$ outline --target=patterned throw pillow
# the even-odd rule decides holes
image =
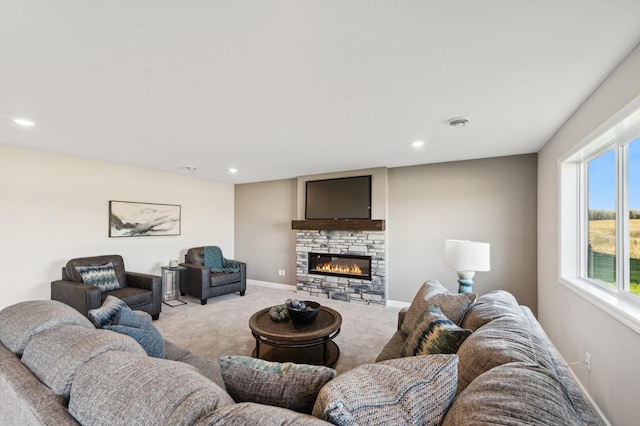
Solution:
[[[76,269],[85,284],[91,285],[99,287],[102,293],[114,290],[121,288],[113,264],[110,262],[104,265],[88,266],[82,266],[76,267]]]
[[[473,293],[452,293],[439,282],[436,280],[431,280],[424,283],[414,298],[406,314],[401,327],[402,334],[408,335],[412,332],[421,316],[428,307],[435,304],[439,306],[445,316],[458,325],[460,325],[466,312],[475,302],[477,295]]]
[[[122,300],[114,296],[108,295],[100,308],[89,310],[88,317],[97,328],[102,328],[107,325],[114,323],[116,317],[120,310],[128,307],[128,305]]]
[[[221,368],[221,372],[227,391],[236,402],[253,402],[286,408],[296,411],[310,414],[319,391],[327,382],[334,378],[336,374],[335,370],[327,367],[302,364],[270,362],[249,357],[239,356],[222,356],[217,359]]]
[[[445,316],[437,305],[432,305],[426,309],[415,328],[406,340],[401,352],[401,357],[436,354],[452,354],[456,353],[459,347],[472,332],[471,330],[463,329],[458,326]]]
[[[150,318],[137,314],[125,305],[116,315],[112,325],[107,325],[103,328],[127,335],[135,339],[146,352],[149,356],[159,358],[164,358],[166,349],[163,338],[160,333],[151,322]]]
[[[365,364],[341,374],[324,386],[320,391],[313,410],[313,415],[337,425],[399,425],[439,425],[453,401],[456,389],[458,357],[454,354],[401,358],[371,364]]]

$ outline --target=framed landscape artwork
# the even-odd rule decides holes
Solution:
[[[181,205],[176,205],[119,201],[109,201],[109,237],[165,236],[176,236],[181,234]]]

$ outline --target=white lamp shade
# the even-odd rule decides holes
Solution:
[[[490,244],[485,242],[458,240],[445,240],[444,265],[456,270],[467,271],[490,271]]]

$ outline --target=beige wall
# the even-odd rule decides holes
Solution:
[[[0,257],[2,276],[0,283],[0,308],[27,299],[50,299],[50,282],[60,278],[60,269],[70,258],[104,254],[122,254],[127,269],[138,272],[160,274],[160,267],[173,259],[181,259],[188,248],[196,245],[213,244],[221,246],[226,256],[231,257],[234,251],[233,185],[83,159],[0,145],[0,224]],[[160,237],[108,238],[108,214],[109,200],[116,200],[174,204],[181,204],[182,228],[180,236]]]
[[[235,185],[235,240],[237,259],[247,263],[247,275],[249,279],[296,286],[295,232],[291,228],[291,220],[296,216],[296,179],[290,179],[249,184]],[[278,276],[278,269],[285,269],[285,276]]]
[[[514,294],[520,303],[529,306],[535,313],[537,308],[536,291],[536,207],[536,154],[523,155],[389,169],[388,264],[388,287],[390,300],[410,301],[421,284],[428,279],[437,279],[452,291],[457,292],[457,273],[443,266],[444,240],[449,239],[465,239],[489,242],[491,246],[491,271],[475,273],[473,291],[482,294],[497,289],[507,290]]]
[[[582,365],[573,368],[582,383],[612,424],[619,425],[637,424],[637,398],[640,381],[640,364],[637,359],[640,352],[640,335],[560,284],[558,280],[558,207],[558,160],[591,132],[640,94],[640,46],[636,48],[577,111],[539,153],[538,188],[538,226],[539,230],[538,249],[538,278],[539,318],[546,332],[568,362],[584,361],[585,351],[590,351],[592,367],[590,374]]]

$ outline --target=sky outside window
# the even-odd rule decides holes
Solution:
[[[615,211],[615,151],[611,150],[606,153],[590,161],[588,173],[589,177],[588,184],[589,192],[588,194],[589,210],[600,210]]]

